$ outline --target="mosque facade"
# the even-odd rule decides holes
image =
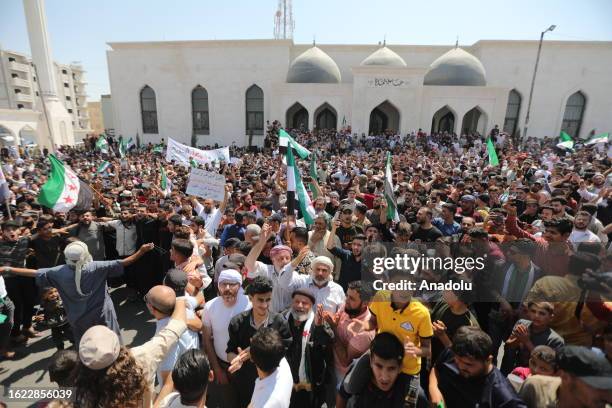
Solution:
[[[110,43],[107,52],[115,133],[127,136],[139,135],[144,142],[156,142],[169,137],[188,144],[194,139],[198,145],[263,144],[267,123],[278,119],[287,128],[350,128],[354,134],[378,134],[387,128],[403,135],[421,129],[426,132],[487,133],[496,125],[510,134],[524,135],[525,119],[538,45],[538,41],[515,41],[481,40],[469,46],[377,45],[332,45],[296,44],[291,40],[216,40],[204,41]],[[544,41],[532,101],[527,136],[557,136],[562,129],[576,138],[585,138],[592,132],[612,131],[612,42]]]

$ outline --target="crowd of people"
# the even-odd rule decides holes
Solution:
[[[95,137],[78,146],[62,146],[54,153],[96,192],[91,207],[58,213],[37,203],[38,192],[49,176],[48,152],[21,155],[6,151],[1,164],[10,190],[3,212],[0,252],[0,359],[18,359],[27,353],[30,339],[50,334],[56,349],[49,368],[50,380],[75,392],[71,402],[52,401],[49,406],[102,407],[313,407],[604,407],[612,403],[612,251],[612,158],[607,145],[578,146],[571,153],[557,149],[553,138],[517,140],[495,130],[490,133],[500,164],[490,164],[486,140],[479,135],[427,134],[420,130],[411,134],[353,135],[350,130],[290,131],[296,142],[311,151],[309,159],[296,159],[315,210],[305,215],[298,204],[289,201],[287,172],[278,140],[279,122],[270,123],[262,150],[230,146],[232,163],[214,162],[198,166],[225,175],[225,198],[220,202],[185,194],[190,167],[167,161],[157,145],[141,145],[120,158],[111,148],[122,142],[110,139],[111,154],[97,151]],[[129,317],[155,320],[155,335],[145,343],[125,346],[110,292],[125,284],[128,301],[145,304],[148,314]],[[373,267],[382,258],[420,260],[413,269],[390,264],[379,274]],[[386,153],[391,152],[391,172],[386,174]],[[170,187],[160,187],[165,176]],[[478,258],[480,263],[458,262]]]

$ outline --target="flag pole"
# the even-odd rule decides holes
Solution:
[[[5,204],[7,209],[8,215],[10,220],[13,220],[12,213],[11,213],[9,200],[7,197],[6,202]]]

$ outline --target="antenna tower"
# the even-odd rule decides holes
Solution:
[[[278,7],[274,17],[274,39],[292,39],[295,25],[293,18],[292,7],[292,0],[278,0]]]

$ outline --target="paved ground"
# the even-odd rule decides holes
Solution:
[[[30,387],[39,388],[56,386],[51,383],[46,369],[52,356],[56,350],[51,338],[51,332],[48,330],[43,332],[43,336],[29,341],[27,345],[16,349],[17,355],[15,359],[0,361],[0,401],[5,401],[6,395],[6,387]],[[114,289],[111,295],[115,305],[125,344],[129,346],[142,344],[153,336],[155,329],[155,324],[153,318],[148,312],[143,302],[125,303],[125,288]],[[34,405],[26,403],[16,403],[12,401],[7,405],[11,407],[28,407]],[[66,342],[66,348],[70,344]]]

